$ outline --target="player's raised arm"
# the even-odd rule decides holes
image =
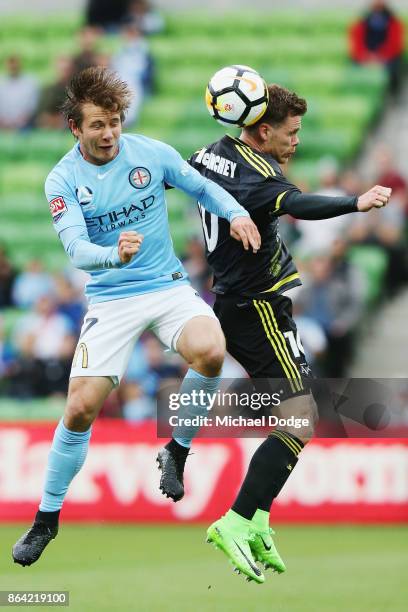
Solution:
[[[275,212],[278,214],[288,213],[295,218],[307,220],[312,220],[327,219],[354,212],[367,212],[373,208],[381,208],[387,204],[391,196],[391,189],[386,187],[376,186],[360,196],[339,196],[333,197],[314,194],[304,194],[297,191],[282,192],[281,197],[276,198]]]
[[[168,184],[179,188],[198,200],[207,211],[220,217],[227,219],[231,225],[231,236],[242,243],[247,251],[250,247],[255,254],[261,246],[261,238],[257,228],[251,219],[248,212],[225,190],[214,182],[202,177],[200,173],[183,160],[179,153],[170,146],[160,143],[160,151],[162,155],[162,161],[165,172],[164,180]]]

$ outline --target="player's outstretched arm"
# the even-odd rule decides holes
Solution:
[[[365,193],[360,196],[345,196],[335,197],[316,194],[302,193],[297,190],[282,192],[281,197],[277,197],[274,212],[278,215],[286,213],[298,219],[313,220],[327,219],[355,212],[366,212],[374,208],[384,207],[388,202],[391,195],[391,189],[377,185]]]
[[[381,208],[387,205],[392,193],[392,189],[390,188],[378,185],[376,185],[368,191],[358,197],[357,204],[357,209],[361,212],[367,212],[373,208]]]
[[[127,232],[122,232],[119,237],[118,246],[118,251],[121,262],[125,264],[130,262],[133,257],[140,249],[144,236],[141,234],[134,231],[129,231]]]

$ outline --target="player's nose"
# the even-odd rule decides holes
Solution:
[[[103,132],[103,140],[108,141],[114,140],[113,139],[113,131],[109,128]]]

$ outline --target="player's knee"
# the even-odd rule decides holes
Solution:
[[[225,348],[220,345],[212,345],[202,348],[199,352],[198,359],[202,367],[210,371],[214,375],[218,374],[221,370],[223,364],[225,353]]]
[[[298,433],[296,437],[305,445],[313,438],[314,432],[314,426],[311,422],[309,425],[303,426],[302,427],[301,431],[299,432]]]
[[[304,396],[304,403],[301,410],[301,414],[302,424],[299,433],[298,437],[304,445],[306,444],[313,438],[317,421],[317,407],[314,400],[312,395],[310,393],[308,396]]]
[[[97,411],[94,403],[92,399],[83,394],[79,390],[69,395],[64,417],[64,421],[67,427],[73,431],[82,431],[90,426],[96,417]]]
[[[289,400],[290,408],[286,413],[286,419],[290,415],[294,419],[288,419],[289,424],[280,428],[297,437],[305,446],[313,437],[317,421],[317,407],[312,394],[308,394]]]
[[[225,355],[225,341],[222,335],[221,336],[205,340],[197,347],[195,354],[195,363],[209,376],[216,376],[221,370]]]

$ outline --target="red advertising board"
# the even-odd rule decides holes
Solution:
[[[154,458],[164,441],[157,439],[155,423],[147,423],[136,426],[120,421],[100,421],[95,424],[89,453],[84,467],[72,483],[63,510],[64,520],[143,522],[210,521],[226,511],[231,504],[245,473],[246,467],[260,439],[197,439],[194,443],[193,454],[189,456],[185,475],[186,493],[184,499],[176,504],[161,495],[158,487],[159,475]],[[300,461],[273,507],[273,522],[408,522],[408,439],[321,439],[312,441],[302,452]],[[46,462],[55,424],[15,424],[0,424],[0,521],[31,521],[40,498]]]

